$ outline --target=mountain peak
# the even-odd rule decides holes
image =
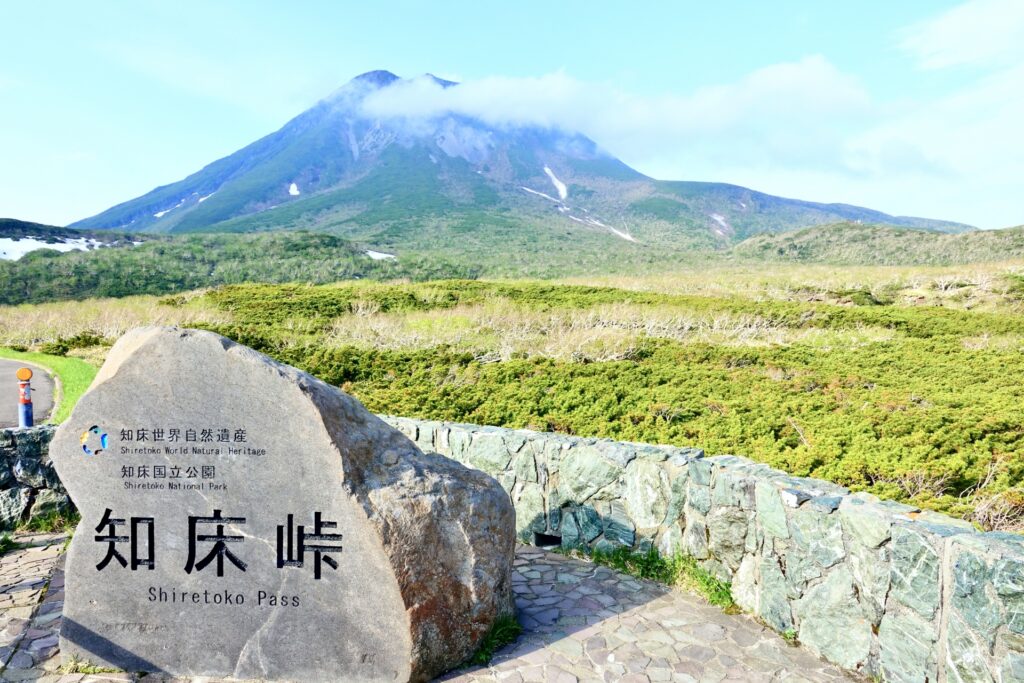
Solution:
[[[446,88],[454,86],[459,84],[457,82],[441,78],[438,77],[430,73],[425,73],[423,77],[429,79],[443,88]]]
[[[352,79],[351,83],[363,83],[373,85],[379,87],[383,87],[391,84],[401,79],[398,76],[386,70],[373,70],[359,75]]]
[[[899,218],[856,207],[825,205],[773,197],[735,186],[710,183],[672,183],[650,179],[605,152],[583,134],[539,125],[495,125],[469,114],[408,101],[424,97],[423,89],[451,88],[455,82],[426,73],[405,80],[384,69],[361,74],[271,134],[185,178],[77,223],[73,227],[163,232],[312,227],[377,239],[398,219],[404,226],[437,225],[436,240],[460,239],[463,221],[486,228],[491,224],[481,216],[494,216],[495,240],[511,225],[547,225],[553,221],[571,232],[601,233],[613,240],[676,245],[680,239],[714,249],[754,233],[850,220],[941,229],[958,228],[947,223]],[[403,248],[408,244],[380,242],[380,246]],[[374,97],[390,89],[396,97]],[[392,88],[400,84],[410,85],[407,92]]]

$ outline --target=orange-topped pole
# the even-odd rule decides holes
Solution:
[[[33,373],[30,368],[24,367],[17,370],[16,375],[19,382],[19,427],[23,428],[32,427],[34,422],[31,395],[31,387],[30,383]]]

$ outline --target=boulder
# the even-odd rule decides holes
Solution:
[[[61,646],[63,655],[132,671],[162,671],[174,675],[298,681],[423,681],[461,663],[474,652],[499,616],[514,612],[511,585],[516,520],[509,497],[492,477],[435,454],[424,454],[408,438],[368,412],[357,400],[313,377],[211,332],[145,327],[120,338],[91,387],[54,438],[49,454],[83,518],[69,549]]]

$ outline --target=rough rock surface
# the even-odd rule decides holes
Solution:
[[[794,610],[801,620],[799,631],[800,641],[829,659],[848,669],[854,669],[868,657],[871,644],[871,625],[858,608],[856,604],[853,577],[846,568],[841,567],[829,574],[823,582],[808,590],[803,597],[794,604]]]
[[[920,681],[937,681],[937,670],[933,652],[937,637],[931,624],[910,613],[901,615],[887,615],[882,619],[879,630],[879,638],[881,667],[884,680],[896,683],[914,683]]]
[[[45,425],[24,429],[0,429],[0,529],[12,529],[35,518],[67,510],[69,502],[63,487],[54,469],[48,453],[48,447],[53,434],[53,426]]]
[[[149,327],[129,333],[116,344],[92,386],[54,438],[50,452],[59,473],[84,518],[69,550],[61,653],[130,670],[160,670],[179,675],[317,681],[426,680],[472,655],[498,615],[511,612],[515,520],[510,498],[492,477],[436,454],[424,455],[409,439],[366,411],[356,400],[310,376],[209,332]],[[294,532],[287,515],[305,527],[306,543],[335,549],[287,553]],[[116,556],[102,569],[96,568],[113,549],[128,561],[124,567]],[[242,596],[233,603],[209,601],[220,594]],[[314,528],[315,513],[338,526]],[[136,555],[155,564],[132,567]],[[109,436],[100,453],[99,432]],[[83,453],[83,436],[95,454]],[[224,523],[210,521],[220,510]],[[305,560],[301,567],[282,560]]]

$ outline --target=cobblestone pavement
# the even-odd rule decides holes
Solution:
[[[3,666],[2,681],[40,680],[47,675],[41,665],[52,662],[52,669],[57,667],[58,636],[63,596],[63,573],[55,572],[63,557],[62,552],[65,536],[61,534],[17,535],[16,541],[24,546],[0,556],[0,662]],[[51,676],[52,680],[59,680],[61,676]]]
[[[713,683],[721,681],[768,682],[829,681],[850,680],[847,675],[800,648],[791,646],[776,633],[744,615],[729,615],[694,596],[648,581],[638,580],[594,564],[529,547],[521,547],[517,553],[514,588],[524,633],[517,642],[501,651],[488,667],[451,673],[442,680],[459,682],[498,681],[505,683],[570,683],[599,681],[633,683],[670,681]]]
[[[524,635],[496,655],[490,666],[456,671],[440,679],[450,682],[500,681],[504,683],[586,683],[600,681],[631,683],[671,681],[717,683],[721,681],[768,682],[828,681],[849,680],[846,675],[743,615],[728,615],[695,597],[651,582],[639,580],[590,563],[529,547],[518,548],[514,584]],[[0,681],[41,681],[47,683],[92,683],[141,680],[129,673],[61,674],[58,641],[63,593],[63,535],[18,536],[25,546],[0,557],[0,661],[4,665]],[[149,674],[144,683],[168,683],[181,680]]]

